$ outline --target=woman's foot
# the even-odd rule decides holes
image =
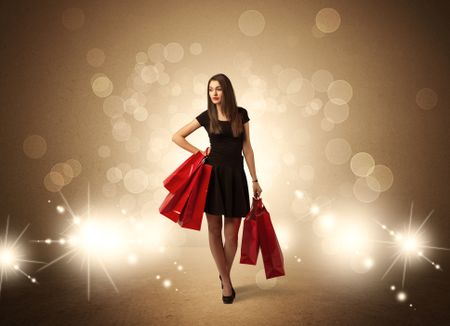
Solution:
[[[230,281],[229,286],[226,286],[224,290],[224,285],[220,274],[219,273],[219,278],[221,281],[222,292],[222,296],[224,301],[224,303],[233,303],[231,302],[225,302],[226,300],[231,301],[229,300],[233,301],[230,298],[232,297],[234,299],[236,295],[236,293]]]
[[[231,285],[225,284],[223,289],[222,292],[222,299],[224,304],[229,304],[233,303],[235,297],[235,293],[234,290]]]
[[[224,288],[222,290],[222,295],[225,296],[234,296],[234,290],[231,285],[224,284]]]
[[[222,300],[224,304],[232,304],[234,300],[234,297],[232,296],[222,296]]]

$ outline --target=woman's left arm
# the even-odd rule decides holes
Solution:
[[[244,131],[245,131],[243,143],[243,153],[248,167],[253,180],[257,180],[255,165],[254,154],[250,140],[249,127],[249,122],[248,122],[244,124]]]
[[[249,122],[244,123],[244,131],[245,131],[243,143],[243,151],[246,162],[251,175],[252,179],[253,191],[258,193],[259,196],[262,191],[260,186],[258,182],[253,182],[253,181],[257,180],[256,170],[255,165],[254,153],[251,145],[250,138],[249,126]]]

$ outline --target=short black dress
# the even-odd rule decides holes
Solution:
[[[244,158],[242,154],[244,136],[244,132],[238,137],[233,137],[230,121],[219,121],[222,128],[222,134],[211,134],[208,129],[209,123],[208,111],[206,110],[199,114],[196,118],[201,125],[207,130],[210,141],[210,152],[204,163],[212,165],[212,169],[204,211],[211,214],[218,215],[223,215],[229,218],[245,218],[250,209],[250,203],[249,192],[246,175],[244,169]],[[248,113],[245,108],[238,107],[243,123],[249,121]]]

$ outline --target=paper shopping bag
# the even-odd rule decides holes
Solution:
[[[178,189],[176,193],[169,193],[166,197],[161,205],[160,204],[159,212],[173,221],[178,222],[181,213],[186,205],[193,188],[200,175],[201,169],[197,169],[191,177],[187,181],[183,186],[183,187]]]
[[[265,269],[266,279],[285,275],[283,254],[274,230],[269,213],[263,204],[261,198],[259,198],[257,203],[256,216],[258,232],[258,236]]]
[[[176,193],[179,189],[186,185],[186,184],[196,171],[201,165],[205,157],[200,150],[193,154],[171,173],[163,182],[164,187],[172,193]]]
[[[209,164],[202,164],[199,170],[200,170],[199,177],[194,181],[195,183],[191,192],[188,199],[187,203],[183,209],[180,216],[178,222],[182,227],[191,229],[200,230],[202,222],[204,209],[207,195],[208,187],[212,170],[212,166]]]
[[[251,208],[244,221],[243,233],[242,238],[240,263],[247,264],[256,265],[259,252],[259,244],[257,223],[256,216],[256,209],[257,207],[255,198],[253,196],[252,204]]]

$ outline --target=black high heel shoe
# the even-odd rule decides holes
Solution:
[[[231,289],[232,293],[230,296],[226,296],[222,295],[222,299],[223,303],[233,303],[233,301],[236,296],[236,291],[234,291],[233,285],[231,285]],[[219,275],[220,282],[222,285],[222,290],[223,288],[222,277]],[[230,299],[231,298],[233,299]]]
[[[222,299],[224,304],[232,304],[234,300],[234,296],[233,295],[229,296],[223,296],[222,294]]]
[[[221,282],[221,287],[223,290],[223,285],[220,273],[219,275],[219,278]],[[233,296],[235,296],[235,291],[232,285],[232,288]]]

